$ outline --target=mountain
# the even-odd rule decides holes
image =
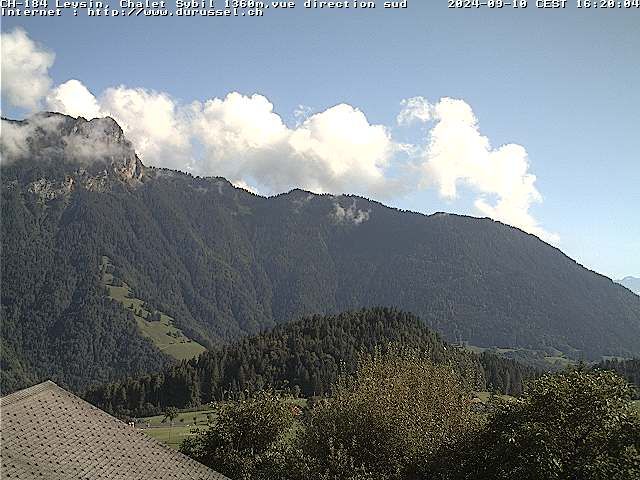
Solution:
[[[624,286],[636,294],[640,295],[640,279],[632,276],[628,276],[623,279],[617,281],[619,284]]]
[[[426,215],[394,209],[364,198],[348,195],[317,195],[297,189],[268,199],[234,187],[223,178],[201,178],[175,171],[144,166],[113,119],[83,120],[56,114],[39,114],[26,121],[2,121],[2,386],[7,390],[47,378],[74,389],[146,371],[157,371],[172,361],[164,347],[168,339],[206,349],[310,314],[327,314],[373,306],[394,306],[414,313],[447,340],[483,347],[491,346],[561,351],[574,358],[596,359],[604,355],[627,357],[640,355],[640,297],[603,276],[588,270],[536,237],[492,220],[441,213]]]
[[[276,327],[270,331],[245,338],[205,353],[199,357],[168,368],[162,372],[92,388],[84,395],[91,403],[120,416],[146,416],[159,414],[171,405],[180,408],[192,407],[270,387],[290,389],[306,397],[329,393],[341,373],[355,373],[360,353],[373,353],[376,348],[385,348],[391,343],[420,350],[430,357],[434,363],[449,363],[461,373],[472,388],[482,391],[489,389],[502,393],[516,395],[522,393],[523,381],[534,377],[538,374],[536,370],[513,361],[488,354],[477,355],[447,344],[412,314],[389,308],[373,308],[326,316],[317,315]]]

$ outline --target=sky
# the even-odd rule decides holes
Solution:
[[[264,17],[192,18],[125,17],[111,18],[64,15],[56,18],[4,17],[2,23],[2,115],[21,119],[38,110],[54,110],[87,117],[110,115],[120,123],[145,164],[175,168],[199,175],[222,175],[240,186],[268,195],[299,187],[318,192],[362,194],[391,206],[427,213],[442,211],[494,218],[539,236],[587,267],[615,279],[640,274],[640,8],[602,9],[537,9],[531,1],[527,9],[449,9],[445,0],[409,1],[407,9],[374,9],[306,10],[298,0],[296,9],[266,11]]]

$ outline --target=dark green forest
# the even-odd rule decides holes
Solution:
[[[457,348],[442,341],[438,335],[424,326],[423,322],[412,314],[388,308],[375,308],[343,313],[333,316],[312,316],[204,353],[196,359],[171,366],[162,372],[95,387],[86,392],[85,397],[89,402],[119,416],[147,416],[161,413],[169,406],[181,408],[194,407],[211,402],[233,398],[272,388],[307,397],[326,395],[341,375],[354,373],[361,353],[373,353],[375,349],[396,345],[418,349],[435,363],[449,365],[461,373],[470,388],[481,391],[488,390],[517,396],[523,392],[523,381],[530,380],[540,375],[539,371],[516,362],[489,354],[476,355]]]
[[[522,231],[490,220],[441,213],[428,216],[394,209],[357,196],[316,195],[299,190],[268,198],[253,195],[221,178],[200,178],[177,172],[142,166],[116,123],[105,118],[89,121],[51,114],[46,119],[58,122],[54,131],[23,122],[29,133],[27,150],[1,164],[2,189],[2,390],[10,391],[48,378],[77,392],[93,385],[162,369],[171,361],[138,332],[132,314],[107,298],[98,267],[104,255],[109,258],[119,281],[126,282],[147,305],[172,317],[176,326],[188,337],[210,349],[302,317],[379,306],[396,307],[417,314],[427,326],[451,342],[467,342],[472,345],[558,350],[575,359],[598,360],[604,355],[628,357],[640,355],[640,298],[607,278],[587,270],[555,248]],[[80,156],[67,148],[79,139],[92,142],[94,157]],[[98,154],[102,142],[110,148]]]

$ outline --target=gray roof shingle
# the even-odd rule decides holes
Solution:
[[[1,464],[1,479],[95,480],[229,480],[222,475],[174,450],[59,387],[55,383],[48,381],[0,398]]]

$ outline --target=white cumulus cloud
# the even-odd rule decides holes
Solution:
[[[536,177],[531,172],[527,153],[524,147],[516,144],[508,144],[493,149],[488,138],[480,133],[478,122],[470,106],[462,100],[443,98],[433,108],[435,123],[429,134],[429,140],[422,159],[423,185],[434,184],[445,199],[456,199],[459,185],[468,186],[479,194],[474,204],[480,212],[494,219],[513,225],[553,243],[559,241],[557,236],[543,229],[530,213],[531,206],[542,201],[542,197],[535,185]]]
[[[186,171],[201,176],[219,175],[244,188],[266,194],[280,193],[296,186],[319,193],[353,193],[389,198],[427,188],[436,188],[442,198],[452,201],[459,196],[461,188],[475,196],[474,205],[478,213],[520,228],[555,244],[557,236],[545,230],[531,213],[532,206],[543,201],[525,148],[514,143],[495,147],[480,131],[477,119],[471,107],[463,100],[444,98],[433,104],[421,95],[403,100],[396,122],[400,128],[418,123],[425,125],[425,136],[419,142],[401,143],[393,138],[388,127],[370,122],[362,110],[344,103],[314,113],[310,108],[301,106],[294,112],[295,125],[288,126],[268,98],[260,94],[246,95],[234,91],[223,97],[185,105],[166,93],[123,86],[109,88],[96,96],[78,80],[72,79],[52,89],[48,71],[55,56],[36,44],[21,28],[2,35],[2,95],[13,105],[25,108],[38,108],[44,99],[48,109],[86,118],[110,116],[118,122],[145,164]],[[24,131],[11,128],[2,146],[4,154],[19,151]],[[358,222],[366,221],[366,215],[341,206],[336,215]],[[408,169],[404,159],[409,158],[414,170]]]
[[[75,117],[81,116],[89,120],[98,117],[103,116],[99,105],[94,95],[78,80],[72,79],[58,86],[47,94],[46,99],[46,105],[48,110],[58,112],[62,112]]]
[[[341,104],[310,116],[294,129],[287,126],[266,97],[259,95],[247,96],[234,92],[221,99],[212,99],[197,107],[192,107],[194,136],[204,145],[205,153],[198,170],[206,174],[216,173],[237,181],[251,177],[264,192],[275,193],[294,187],[301,187],[317,192],[345,192],[353,188],[365,194],[381,189],[386,180],[385,173],[393,148],[391,137],[384,126],[370,124],[362,112],[349,105]]]
[[[241,179],[240,181],[234,182],[233,184],[235,187],[243,189],[255,194],[259,194],[259,191]]]
[[[184,116],[182,108],[166,93],[161,93],[140,88],[129,88],[120,86],[115,88],[108,88],[98,99],[101,112],[115,119],[120,125],[130,141],[135,145],[137,152],[147,165],[158,166],[189,171],[194,173],[192,164],[189,125]]]
[[[327,191],[344,192],[349,191],[349,185],[361,185],[361,191],[381,194],[387,183],[387,171],[395,145],[386,127],[370,124],[363,112],[347,104],[340,104],[310,117],[291,133],[289,143],[298,158],[302,158],[306,170],[313,173],[313,180],[317,185],[316,189]]]
[[[55,55],[34,42],[22,28],[16,28],[9,32],[0,34],[0,47],[1,55],[0,82],[3,99],[13,106],[30,110],[37,110],[40,106],[42,98],[46,95],[52,84],[48,71],[53,64]]]
[[[402,108],[396,119],[397,123],[402,126],[406,126],[416,122],[426,122],[430,120],[432,116],[432,108],[427,99],[421,96],[419,96],[406,99],[401,101]]]

